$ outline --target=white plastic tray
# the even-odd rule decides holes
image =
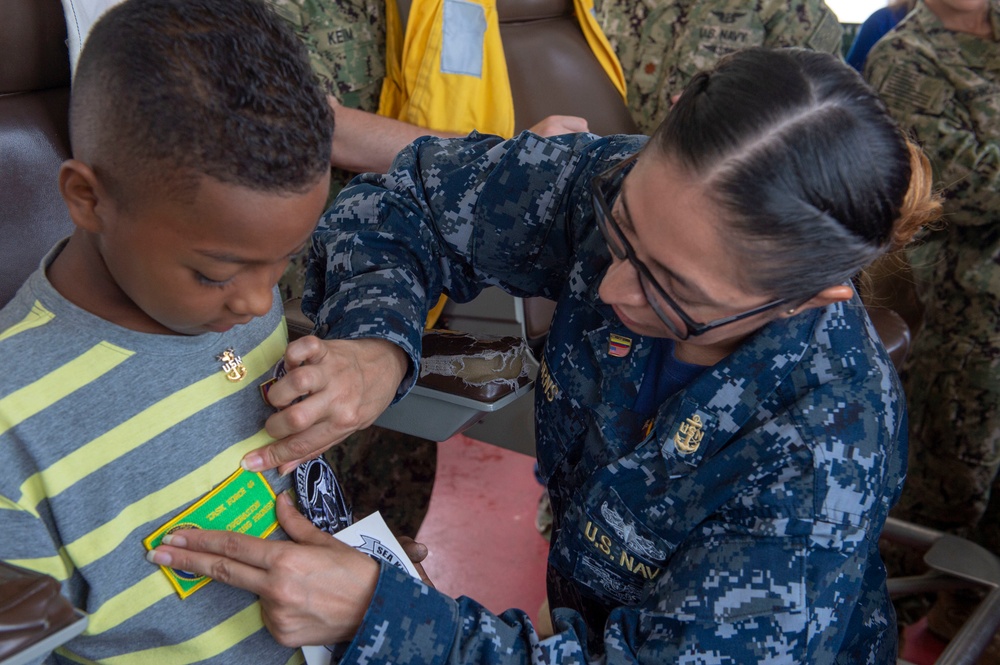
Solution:
[[[532,381],[492,403],[486,403],[417,385],[401,400],[387,409],[374,423],[379,426],[434,441],[443,441],[475,424],[487,414],[501,409],[529,391],[534,386]]]

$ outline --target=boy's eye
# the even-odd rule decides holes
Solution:
[[[196,277],[201,284],[208,286],[223,287],[233,280],[231,277],[223,280],[215,280],[195,270]]]

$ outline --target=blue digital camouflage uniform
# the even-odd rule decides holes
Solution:
[[[510,610],[497,617],[469,598],[452,599],[384,566],[371,605],[343,663],[519,662],[582,663],[607,658],[607,663],[891,663],[896,658],[896,626],[876,545],[886,514],[900,492],[905,454],[905,416],[898,379],[858,299],[773,322],[660,406],[647,436],[645,422],[632,410],[652,341],[628,331],[596,294],[611,257],[594,220],[589,179],[643,146],[644,137],[576,135],[545,139],[526,133],[509,141],[473,134],[467,139],[418,141],[399,156],[392,174],[365,176],[346,189],[322,219],[314,239],[304,308],[330,338],[379,337],[398,343],[417,365],[422,317],[442,289],[462,302],[487,285],[499,285],[517,295],[559,299],[536,388],[537,457],[552,500],[555,522],[549,561],[549,590],[556,634],[540,642],[524,611]],[[630,338],[631,350],[622,358],[607,354],[612,332]],[[507,576],[518,571],[490,570],[482,574]]]

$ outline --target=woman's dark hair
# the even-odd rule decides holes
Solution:
[[[846,282],[878,256],[905,244],[922,225],[936,216],[937,204],[931,193],[929,167],[920,150],[906,140],[875,94],[854,70],[829,54],[793,49],[772,50],[755,48],[728,55],[715,69],[695,76],[651,140],[651,147],[700,178],[724,214],[731,246],[743,260],[745,285],[758,293],[801,302],[830,286]]]
[[[225,183],[276,193],[305,191],[328,172],[333,124],[331,111],[309,65],[307,51],[290,27],[267,6],[257,0],[129,0],[110,9],[94,26],[84,46],[73,82],[70,121],[74,156],[92,164],[118,197],[143,191],[142,185],[165,182],[181,189],[205,174]]]

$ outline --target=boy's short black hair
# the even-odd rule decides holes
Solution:
[[[73,83],[70,120],[74,156],[90,165],[115,197],[125,202],[149,187],[167,185],[181,195],[203,175],[228,183],[273,193],[306,191],[329,169],[333,116],[309,64],[307,52],[291,28],[259,0],[129,0],[109,10],[93,27],[81,55]]]

